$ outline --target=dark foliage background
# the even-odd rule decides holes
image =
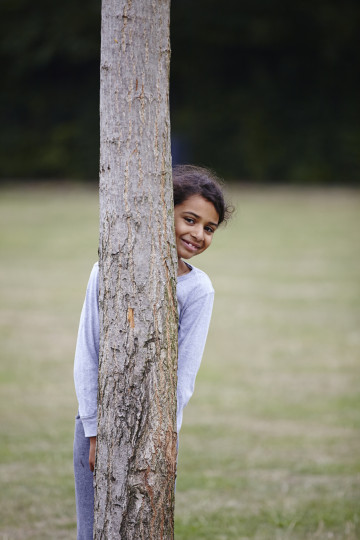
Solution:
[[[172,2],[172,30],[171,105],[174,160],[208,164],[229,178],[256,181],[281,181],[311,183],[358,183],[360,178],[360,83],[359,48],[360,4],[355,0],[305,2],[301,1],[225,0],[219,3],[212,0],[180,0]],[[68,178],[97,179],[99,138],[98,117],[100,30],[100,2],[96,0],[63,1],[59,4],[41,0],[35,3],[25,0],[2,0],[0,14],[2,79],[0,94],[2,120],[0,130],[1,178]]]

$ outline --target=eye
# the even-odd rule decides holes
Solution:
[[[194,219],[189,217],[186,217],[184,218],[187,223],[193,224],[195,221]]]
[[[205,229],[205,231],[211,234],[213,234],[215,231],[212,227],[208,226],[206,226]]]

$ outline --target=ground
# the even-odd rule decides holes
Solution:
[[[360,537],[360,436],[359,432],[360,344],[360,191],[348,189],[248,188],[240,187],[231,191],[238,210],[232,223],[216,233],[211,249],[192,262],[210,274],[217,294],[208,342],[193,399],[186,410],[181,434],[176,499],[176,540],[255,540],[316,539],[354,540]],[[97,258],[98,226],[97,190],[64,185],[55,187],[2,188],[0,204],[1,267],[0,272],[0,335],[1,339],[0,406],[1,413],[0,468],[2,482],[0,509],[0,539],[75,539],[75,509],[72,473],[72,441],[76,402],[71,374],[78,321],[90,269]]]

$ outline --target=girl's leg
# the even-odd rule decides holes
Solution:
[[[94,503],[93,474],[90,470],[88,461],[89,457],[89,438],[85,437],[83,426],[79,415],[77,415],[75,422],[74,451],[74,465],[75,487],[77,522],[77,540],[93,540]]]

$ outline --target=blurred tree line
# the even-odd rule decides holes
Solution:
[[[360,20],[360,3],[355,0],[324,0],[310,1],[223,0],[173,0],[172,8],[171,110],[174,160],[210,165],[228,178],[256,181],[282,181],[328,183],[358,183],[360,178],[359,26]],[[2,178],[69,178],[98,179],[99,128],[98,123],[100,27],[100,0],[64,0],[59,4],[41,0],[35,3],[25,0],[3,0],[0,9],[2,80],[1,86],[0,173]]]

